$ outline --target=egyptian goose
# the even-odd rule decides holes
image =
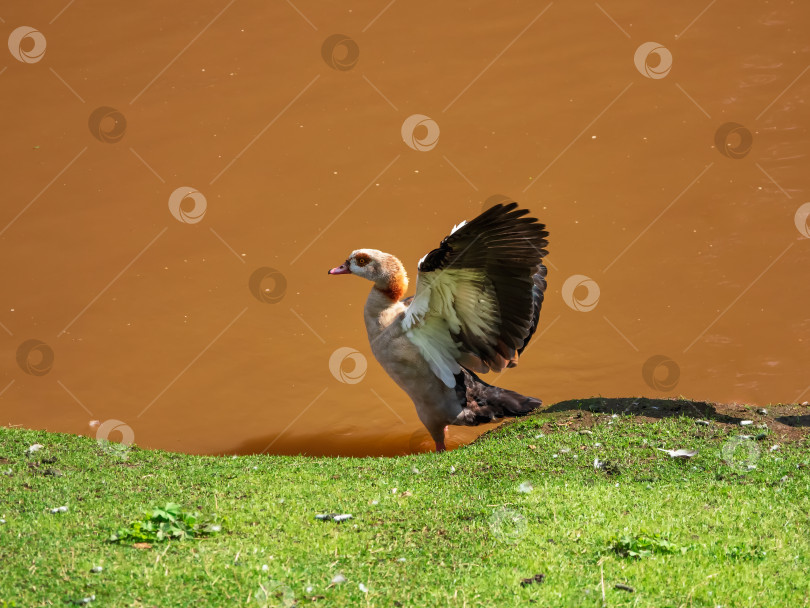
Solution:
[[[356,249],[343,264],[328,271],[330,275],[352,274],[374,282],[363,312],[371,350],[386,372],[413,400],[418,416],[435,441],[437,453],[444,451],[447,425],[476,425],[506,416],[523,416],[542,404],[540,400],[487,384],[475,374],[514,367],[536,328],[546,286],[546,268],[542,262],[547,244],[545,226],[527,215],[529,211],[512,202],[493,206],[469,222],[462,222],[433,250],[419,261],[415,296],[401,300],[408,286],[407,274],[399,258],[375,249]]]

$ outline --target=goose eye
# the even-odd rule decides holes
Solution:
[[[355,259],[356,264],[360,267],[364,267],[368,264],[370,260],[368,256],[362,255],[358,255]]]

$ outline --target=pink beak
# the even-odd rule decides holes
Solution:
[[[333,268],[328,271],[328,274],[332,275],[345,274],[351,274],[351,271],[349,267],[348,262],[344,262],[344,263],[337,267]]]

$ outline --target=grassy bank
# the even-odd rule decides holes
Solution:
[[[0,429],[0,560],[0,606],[48,606],[86,603],[91,606],[528,606],[810,606],[810,443],[807,436],[809,408],[794,407],[781,417],[776,407],[764,415],[749,407],[732,410],[684,401],[636,401],[591,399],[557,404],[541,414],[504,426],[471,445],[443,455],[423,454],[397,458],[201,457],[132,448],[122,451],[87,438],[18,429]],[[211,535],[168,541],[107,540],[145,512],[172,502],[217,520]],[[691,459],[674,458],[656,448],[697,450]],[[315,519],[317,514],[352,514],[343,522]]]

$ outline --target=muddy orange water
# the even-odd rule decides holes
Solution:
[[[461,219],[474,217],[491,199],[514,197],[549,226],[549,286],[539,329],[521,364],[494,382],[551,402],[579,396],[677,396],[761,404],[810,400],[810,174],[809,167],[810,9],[804,2],[684,2],[671,5],[638,1],[470,3],[406,2],[261,2],[246,0],[116,3],[93,0],[10,1],[0,6],[0,115],[0,278],[0,423],[128,440],[143,446],[197,453],[393,454],[425,449],[430,444],[409,400],[372,359],[361,318],[368,283],[326,273],[359,246],[383,249],[401,257],[410,269]],[[451,428],[450,445],[468,442],[484,429]]]

